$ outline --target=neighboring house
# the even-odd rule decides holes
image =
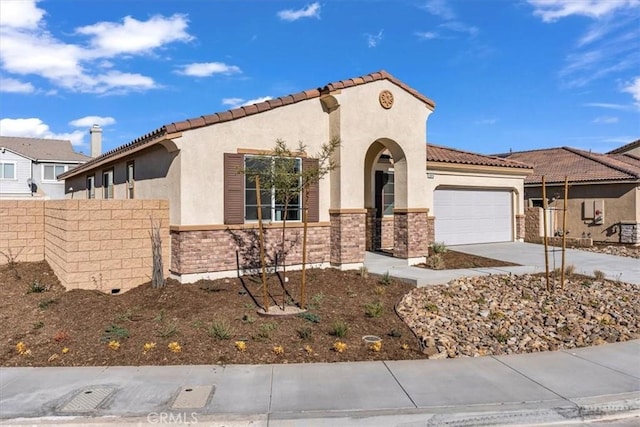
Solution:
[[[308,154],[318,153],[322,144],[336,138],[342,141],[334,157],[339,166],[310,189],[308,261],[317,266],[356,268],[362,265],[366,251],[386,247],[396,257],[408,259],[409,264],[423,261],[429,246],[440,232],[439,205],[434,193],[456,189],[462,192],[449,194],[457,203],[468,196],[467,190],[478,190],[480,210],[490,213],[495,222],[506,221],[499,236],[474,234],[471,241],[459,235],[451,238],[451,243],[522,239],[524,176],[531,171],[518,163],[477,155],[475,164],[468,164],[466,157],[424,164],[429,152],[426,142],[427,119],[435,107],[434,102],[384,71],[331,83],[322,87],[223,112],[165,125],[127,144],[112,150],[63,175],[69,198],[109,198],[168,199],[170,206],[171,250],[171,272],[179,281],[188,282],[201,278],[235,275],[237,263],[242,267],[255,259],[257,219],[254,184],[240,173],[258,155],[268,153],[280,138],[294,148],[300,140],[308,146],[308,153],[301,153],[298,160],[301,169],[317,164]],[[301,260],[300,240],[302,203],[298,203],[287,222],[287,239],[292,243],[286,259],[288,264],[299,265]],[[264,215],[271,250],[280,237],[280,212],[273,193],[266,189]],[[475,209],[466,211],[443,229],[442,239],[448,242],[447,229],[472,226]],[[497,204],[491,199],[492,212],[483,200],[494,191],[508,195]],[[445,206],[441,216],[452,214]]]
[[[566,176],[570,184],[568,200],[567,223],[568,237],[589,237],[596,241],[640,244],[640,157],[637,153],[640,148],[640,141],[636,141],[605,154],[594,153],[567,147],[545,149],[505,154],[505,158],[531,164],[534,168],[534,173],[525,179],[525,198],[530,206],[542,207],[542,177],[545,177],[549,205],[548,216],[548,236],[562,235],[564,182]]]
[[[36,197],[51,199],[60,199],[65,198],[64,182],[57,179],[58,175],[70,170],[86,162],[92,158],[73,151],[70,141],[62,140],[0,136],[0,199],[11,199]]]

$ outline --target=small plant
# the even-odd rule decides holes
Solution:
[[[435,253],[426,258],[426,264],[427,268],[434,270],[437,270],[444,269],[445,265],[444,261],[441,255],[442,254]]]
[[[347,344],[340,341],[335,341],[332,347],[332,349],[335,351],[339,353],[343,353],[347,348]]]
[[[395,338],[401,338],[402,334],[401,332],[396,329],[392,329],[388,334],[388,336]]]
[[[387,290],[386,287],[382,286],[375,286],[373,290],[374,294],[378,296],[382,296],[385,295]]]
[[[319,323],[321,320],[320,316],[315,313],[314,313],[307,311],[308,312],[303,312],[298,314],[298,318],[299,317],[311,323]]]
[[[368,269],[367,267],[363,265],[359,269],[359,274],[362,278],[367,279],[369,274]]]
[[[311,346],[307,344],[303,348],[306,353],[310,355],[314,353],[314,352]]]
[[[506,315],[501,311],[497,310],[499,311],[491,311],[489,315],[489,319],[493,320],[497,320],[505,318]]]
[[[25,343],[21,341],[22,342],[18,342],[15,347],[16,351],[17,352],[21,355],[24,355],[28,350],[28,349]]]
[[[53,336],[53,340],[57,342],[62,342],[67,340],[71,337],[70,336],[66,331],[59,331]]]
[[[444,242],[434,242],[431,246],[432,252],[435,254],[443,254],[447,252],[448,250]]]
[[[333,324],[331,329],[330,334],[339,338],[341,338],[345,337],[349,329],[347,323],[341,320],[336,320]]]
[[[503,344],[507,342],[509,337],[505,334],[500,333],[496,333],[495,332],[494,337],[498,342]]]
[[[162,322],[161,325],[156,327],[156,335],[163,338],[167,338],[179,334],[178,321],[177,319],[173,319],[168,322]]]
[[[40,301],[38,305],[39,308],[44,310],[45,309],[58,302],[54,299],[52,298],[48,298]]]
[[[437,313],[439,310],[437,305],[433,303],[426,303],[423,308],[427,311],[431,313]]]
[[[181,346],[177,343],[179,342],[170,342],[167,347],[170,351],[174,353],[178,353],[181,352]]]
[[[214,320],[210,325],[208,329],[209,336],[216,338],[220,340],[227,340],[231,338],[233,334],[233,331],[231,327],[226,321],[222,320],[223,321]]]
[[[238,351],[243,352],[246,350],[246,342],[244,341],[236,341],[234,344],[234,345]]]
[[[571,264],[565,266],[565,275],[569,277],[573,276],[575,273],[576,269],[575,265]]]
[[[389,272],[390,271],[386,271],[380,278],[378,282],[381,284],[385,286],[391,285],[393,282],[393,281]]]
[[[297,333],[300,339],[305,340],[307,340],[311,338],[313,330],[312,329],[308,327],[304,327],[304,328],[299,329],[298,328]]]
[[[314,295],[310,298],[310,302],[308,306],[309,309],[318,309],[321,305],[325,298],[325,296],[323,293],[319,293]]]
[[[110,342],[109,340],[108,346],[111,350],[116,351],[121,347],[121,344],[116,340],[111,340]]]
[[[258,336],[259,338],[267,340],[271,338],[271,333],[277,329],[278,329],[278,325],[274,324],[276,323],[266,322],[268,323],[263,323],[260,327],[258,331]]]
[[[381,340],[373,343],[369,346],[369,349],[374,352],[378,352],[381,350],[382,346],[382,342]]]
[[[604,280],[606,276],[605,273],[599,270],[594,270],[593,274],[596,281],[602,281]]]
[[[284,348],[280,345],[272,347],[272,350],[274,354],[280,356],[284,355]]]
[[[401,345],[401,349],[406,351],[410,349],[410,346],[408,344],[404,343]]]
[[[594,284],[591,281],[587,280],[586,280],[581,283],[581,284],[583,287],[588,288],[592,286]]]
[[[33,324],[33,329],[41,329],[45,325],[43,321],[38,321]]]
[[[7,253],[0,251],[0,254],[4,256],[7,260],[7,265],[9,270],[13,271],[14,276],[17,280],[21,280],[21,276],[18,270],[18,266],[17,259],[21,253],[24,249],[24,247],[21,247],[18,252],[14,255],[11,248],[9,248]]]
[[[242,318],[243,323],[252,324],[256,322],[254,321],[258,320],[253,316],[245,314]]]
[[[369,303],[365,305],[365,313],[367,317],[374,318],[378,318],[383,314],[384,308],[383,304],[381,302],[377,301],[375,302]]]
[[[107,328],[105,330],[102,338],[102,342],[115,341],[129,338],[129,333],[128,329],[122,327],[116,324],[112,324]]]
[[[61,348],[63,349],[61,350],[62,354],[66,354],[71,350],[67,347],[63,347],[65,348]]]
[[[484,297],[480,297],[474,300],[474,301],[476,304],[483,305],[487,303],[487,301]],[[525,293],[523,290],[523,299],[525,294]]]
[[[36,280],[34,280],[30,285],[26,293],[28,294],[35,293],[42,293],[48,291],[47,286],[41,283]]]
[[[156,343],[154,342],[148,342],[143,345],[143,353],[145,354],[152,350],[156,348]]]
[[[191,323],[192,328],[197,330],[198,329],[202,328],[203,324],[204,323],[200,320],[196,320]]]

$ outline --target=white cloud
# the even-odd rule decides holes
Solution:
[[[593,103],[587,103],[583,106],[600,108],[615,110],[628,110],[630,106],[619,104],[607,103],[591,102]]]
[[[368,47],[373,48],[377,47],[378,44],[382,41],[383,37],[383,30],[380,30],[377,34],[373,34],[367,33],[364,34],[365,38],[366,38]]]
[[[0,78],[0,92],[13,93],[31,93],[35,91],[34,87],[31,83],[27,82],[22,82],[18,80],[10,78]]]
[[[447,0],[428,0],[424,6],[424,8],[430,13],[436,16],[438,16],[446,20],[451,20],[456,18],[455,14],[448,4]]]
[[[108,57],[124,53],[133,54],[145,53],[169,43],[180,41],[187,42],[193,39],[186,31],[188,23],[185,15],[175,14],[167,18],[157,15],[146,21],[139,21],[129,16],[125,17],[122,23],[108,22],[102,22],[76,29],[76,33],[92,36],[90,43],[94,49],[93,54],[99,57]]]
[[[634,80],[626,84],[624,88],[622,90],[623,92],[631,94],[634,99],[636,105],[640,106],[640,75],[639,77],[635,77]]]
[[[230,108],[234,108],[251,105],[274,99],[270,96],[265,96],[257,98],[254,99],[246,100],[242,98],[224,98],[221,103],[230,107]]]
[[[86,132],[80,131],[75,131],[68,133],[55,133],[51,131],[48,125],[38,118],[26,118],[14,119],[4,118],[0,120],[0,133],[4,136],[30,137],[35,138],[70,140],[74,146],[79,146],[83,145],[83,140]]]
[[[495,118],[490,118],[488,119],[483,119],[475,121],[475,124],[480,125],[493,125],[497,123],[499,119]]]
[[[96,124],[100,126],[108,126],[116,123],[116,120],[112,117],[106,116],[108,117],[94,116],[86,116],[69,122],[69,125],[76,127],[87,128],[91,127],[92,125]]]
[[[295,21],[302,18],[320,18],[320,11],[321,5],[317,2],[315,2],[301,9],[294,10],[290,9],[283,10],[278,12],[277,15],[281,20],[290,21]]]
[[[77,28],[74,33],[89,36],[88,44],[69,43],[57,38],[46,29],[45,11],[37,7],[36,1],[0,1],[2,8],[0,32],[3,47],[0,51],[0,67],[7,73],[20,76],[35,75],[47,79],[54,88],[63,88],[70,91],[89,93],[125,93],[132,90],[146,90],[160,87],[152,78],[133,72],[123,72],[116,69],[115,59],[126,59],[133,54],[146,55],[173,42],[188,42],[194,38],[187,33],[188,21],[184,15],[177,14],[167,17],[156,15],[145,21],[140,21],[128,16],[120,22],[102,22],[92,25]]]
[[[35,0],[12,0],[8,1],[0,1],[0,27],[20,29],[33,29],[37,28],[46,11],[38,8]]]
[[[476,26],[469,26],[461,22],[457,21],[452,21],[448,22],[438,25],[441,27],[457,32],[466,33],[473,37],[474,37],[478,34],[479,30]]]
[[[534,15],[541,17],[544,22],[553,22],[566,17],[574,15],[579,15],[597,19],[609,14],[620,9],[634,8],[640,6],[640,0],[527,0],[534,8]]]
[[[181,70],[177,71],[180,74],[199,77],[207,77],[216,74],[223,74],[228,75],[233,74],[237,74],[242,72],[240,68],[234,65],[229,65],[219,62],[210,62],[206,63],[194,63],[183,66]]]
[[[593,121],[594,124],[614,124],[619,122],[619,118],[618,117],[608,116],[602,116],[595,118]]]
[[[439,37],[438,33],[434,32],[414,32],[415,36],[422,40],[430,40],[439,38]]]

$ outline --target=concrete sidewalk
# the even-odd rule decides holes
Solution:
[[[157,424],[173,420],[177,425],[189,421],[202,425],[305,426],[343,425],[347,426],[382,425],[535,425],[600,419],[604,416],[625,417],[635,423],[640,415],[640,340],[589,348],[533,354],[458,359],[320,364],[75,368],[0,368],[0,416],[2,425],[37,425],[56,424],[79,425],[134,425]]]
[[[431,270],[418,267],[408,266],[406,260],[395,258],[381,254],[367,252],[365,256],[365,265],[371,274],[381,275],[387,272],[393,277],[418,286],[443,284],[457,278],[464,277],[503,274],[520,274],[544,272],[545,265],[544,254],[544,249],[542,245],[518,242],[499,243],[451,246],[451,250],[518,264],[520,266],[506,267],[480,268],[449,270]],[[595,269],[602,271],[608,279],[621,281],[634,284],[640,284],[640,260],[631,258],[571,249],[566,249],[566,265],[574,265],[577,273],[592,276]],[[561,266],[561,255],[560,248],[550,247],[549,258],[550,270]]]

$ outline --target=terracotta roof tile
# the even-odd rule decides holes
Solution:
[[[179,132],[236,119],[246,115],[250,115],[302,101],[316,98],[342,88],[364,84],[385,79],[400,87],[427,105],[432,110],[435,106],[434,102],[414,89],[408,86],[385,71],[381,70],[364,76],[328,83],[324,87],[312,89],[244,107],[235,111],[226,111],[191,119],[167,124],[149,133],[98,157],[98,161],[102,161],[122,151],[126,151],[134,147],[131,145],[142,144],[163,134]],[[86,170],[95,162],[91,161],[86,164],[64,175],[73,176]]]
[[[237,119],[246,116],[246,112],[245,112],[244,108],[237,108],[230,110],[231,115],[232,113],[233,119]]]
[[[561,147],[521,152],[515,152],[503,155],[509,159],[528,163],[534,166],[534,173],[525,179],[525,184],[540,184],[544,174],[546,183],[558,183],[563,182],[566,175],[570,182],[613,181],[636,180],[640,179],[640,164],[633,165],[633,155],[628,158],[627,162],[610,155],[588,152],[568,147]]]
[[[489,156],[455,149],[438,145],[431,144],[427,144],[427,161],[439,163],[464,164],[471,165],[504,167],[526,169],[532,169],[530,165],[516,161],[504,159],[494,156]]]

